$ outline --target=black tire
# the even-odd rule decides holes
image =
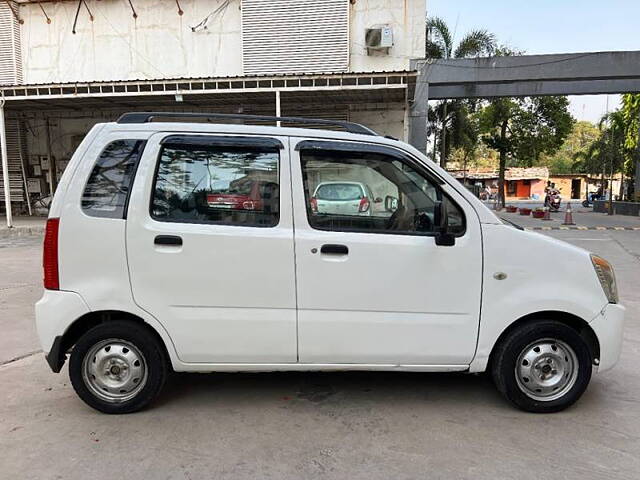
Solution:
[[[88,331],[78,340],[71,353],[69,365],[69,371],[70,379],[74,389],[80,398],[91,407],[106,414],[121,414],[135,412],[145,407],[158,395],[164,384],[167,374],[167,360],[163,347],[152,332],[143,326],[133,322],[125,321],[113,321],[100,324]],[[94,347],[109,340],[121,341],[133,346],[142,357],[144,368],[144,382],[140,382],[142,386],[134,388],[134,396],[123,400],[115,399],[108,401],[97,395],[89,384],[90,380],[84,378],[83,371],[85,367],[84,360]]]
[[[585,200],[582,202],[582,206],[586,208],[590,207],[591,206],[589,202],[586,200]]]
[[[523,326],[509,333],[495,348],[491,362],[491,372],[495,385],[502,395],[519,408],[528,412],[541,413],[551,413],[563,410],[575,403],[585,391],[590,381],[592,373],[592,354],[588,345],[580,335],[572,328],[560,322],[548,320],[540,320]],[[529,346],[545,339],[552,339],[568,345],[573,351],[577,365],[572,371],[578,370],[574,383],[567,383],[567,391],[558,398],[546,400],[531,397],[537,395],[533,392],[525,393],[526,387],[519,386],[524,384],[517,378],[516,365],[520,356]],[[523,377],[528,383],[529,379]]]

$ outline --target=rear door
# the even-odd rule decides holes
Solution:
[[[281,363],[296,362],[297,356],[294,254],[288,150],[287,138],[219,135],[208,134],[180,135],[159,133],[150,138],[141,161],[131,197],[126,234],[131,286],[136,303],[159,320],[168,332],[182,361],[190,363]],[[216,194],[236,196],[260,182],[260,202],[215,202]]]

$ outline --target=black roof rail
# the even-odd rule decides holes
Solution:
[[[317,125],[338,126],[350,133],[369,135],[377,135],[377,133],[367,127],[360,124],[346,121],[308,118],[302,117],[284,117],[255,115],[233,114],[209,113],[162,112],[134,112],[122,114],[118,119],[116,123],[123,124],[149,123],[157,117],[182,118],[191,118],[223,120],[234,120],[286,122],[304,124]]]

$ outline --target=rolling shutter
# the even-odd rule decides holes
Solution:
[[[11,2],[11,6],[3,1],[0,5],[0,85],[13,85],[23,83],[20,44],[20,26],[13,13],[11,8],[18,12],[18,6],[15,2]],[[23,131],[18,120],[6,119],[5,124],[6,128],[9,183],[12,200],[18,202],[24,201],[24,186],[22,152],[24,142]],[[2,173],[0,168],[0,202],[4,202],[4,193]]]
[[[18,5],[12,1],[10,6],[5,1],[0,4],[0,85],[10,85],[22,83],[22,66],[20,46],[20,26],[13,14],[11,8],[12,6],[14,11],[18,12]]]
[[[349,0],[242,0],[242,29],[243,69],[245,75],[258,74],[339,72],[348,70],[349,54]]]
[[[17,202],[21,202],[25,200],[24,190],[23,165],[23,156],[22,156],[24,141],[24,131],[18,120],[7,119],[5,123],[6,131],[9,180],[12,201]],[[2,173],[0,168],[0,202],[4,202],[4,191]],[[1,204],[1,209],[5,206]]]

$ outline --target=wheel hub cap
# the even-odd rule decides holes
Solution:
[[[147,378],[147,370],[145,358],[137,348],[128,341],[117,339],[109,339],[97,343],[87,353],[83,361],[83,379],[86,385],[94,395],[110,403],[118,403],[126,401],[134,397],[145,385]]]
[[[571,347],[564,342],[554,339],[543,339],[532,343],[523,349],[517,360],[515,371],[517,383],[521,391],[534,400],[543,401],[551,401],[561,397],[573,387],[577,379],[578,369],[578,362],[576,354]]]

